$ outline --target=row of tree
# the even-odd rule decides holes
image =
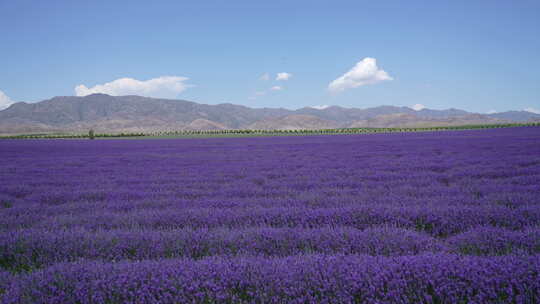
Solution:
[[[239,129],[217,130],[173,130],[145,133],[141,132],[135,133],[96,133],[92,129],[86,134],[29,134],[6,136],[1,136],[0,139],[34,139],[87,138],[91,139],[100,138],[115,138],[138,137],[197,137],[220,136],[250,136],[265,135],[269,136],[276,135],[297,135],[320,134],[346,134],[369,133],[415,132],[475,129],[508,128],[509,127],[535,126],[540,126],[540,122],[531,122],[527,123],[490,124],[476,125],[449,126],[431,127],[405,128],[347,128],[327,129],[311,130],[307,129],[293,130],[251,130],[247,129],[243,130]]]

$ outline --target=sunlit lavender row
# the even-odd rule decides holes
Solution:
[[[235,259],[211,258],[197,261],[180,259],[152,261],[108,263],[97,262],[61,263],[42,271],[37,271],[14,281],[4,295],[3,303],[332,303],[538,303],[540,295],[540,256],[510,256],[486,258],[439,254],[423,254],[391,258],[356,255],[312,255],[277,258],[248,257]]]
[[[42,268],[60,262],[87,260],[117,261],[124,260],[144,260],[168,258],[187,258],[198,259],[210,256],[283,256],[307,254],[359,254],[387,256],[413,255],[426,252],[453,253],[465,255],[495,256],[511,254],[522,255],[540,254],[540,228],[528,229],[524,231],[511,231],[503,229],[487,227],[481,227],[443,240],[410,230],[390,228],[380,228],[360,230],[349,228],[282,229],[268,228],[251,228],[244,230],[209,230],[145,231],[110,231],[92,232],[77,230],[47,232],[32,230],[12,232],[0,235],[0,251],[4,252],[1,268],[15,272]]]
[[[120,212],[111,212],[98,208],[82,212],[78,210],[51,215],[45,210],[39,212],[28,210],[9,212],[0,225],[6,231],[23,228],[49,229],[76,229],[83,228],[89,230],[137,230],[144,229],[148,230],[197,229],[213,229],[217,228],[240,229],[251,227],[300,228],[348,227],[363,229],[384,226],[404,228],[428,233],[434,236],[446,236],[466,231],[475,227],[488,225],[517,230],[537,225],[540,217],[540,208],[536,206],[526,206],[514,209],[500,206],[475,207],[455,205],[451,206],[409,206],[395,207],[366,204],[357,206],[338,208],[300,208],[296,207],[264,208],[206,208],[180,209],[169,207],[158,210],[154,209]]]
[[[540,127],[522,127],[492,130],[294,137],[118,140],[0,140],[0,297],[4,303],[129,303],[314,302],[401,303],[424,302],[455,303],[534,303],[540,301],[539,278],[540,236]]]

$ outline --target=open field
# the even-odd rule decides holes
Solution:
[[[539,303],[540,295],[540,127],[515,127],[493,129],[351,135],[324,135],[281,137],[101,140],[0,140],[0,303],[421,303]]]

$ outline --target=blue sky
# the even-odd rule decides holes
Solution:
[[[457,108],[478,112],[530,109],[540,109],[540,1],[238,1],[56,1],[0,0],[0,88],[5,100],[34,102],[60,95],[82,95],[100,91],[121,95],[127,93],[183,99],[212,104],[228,102],[254,107],[283,107],[292,109],[316,105],[337,105],[363,108],[381,105],[411,106],[417,104],[436,109]],[[276,80],[277,73],[287,73],[287,79]]]

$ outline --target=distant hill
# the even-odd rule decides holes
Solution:
[[[419,111],[406,107],[385,106],[363,109],[334,106],[319,109],[307,107],[296,110],[291,110],[280,108],[252,108],[231,104],[208,105],[182,100],[159,99],[137,96],[111,96],[103,94],[95,94],[82,97],[71,96],[57,97],[35,103],[19,102],[0,112],[0,134],[41,133],[64,132],[70,133],[85,132],[92,128],[97,132],[147,132],[173,130],[263,129],[269,130],[276,129],[282,130],[291,129],[317,129],[347,127],[398,127],[441,126],[471,124],[540,121],[540,115],[523,111],[512,111],[487,115],[472,113],[457,109],[439,110],[424,109]]]
[[[252,124],[247,127],[248,129],[263,130],[286,130],[309,129],[327,129],[336,128],[340,127],[339,123],[335,121],[326,120],[321,118],[314,115],[295,114],[273,118],[268,118],[260,120]]]
[[[508,112],[504,112],[491,114],[488,116],[492,117],[505,120],[519,122],[536,121],[540,121],[540,114],[537,114],[525,111],[506,111]]]

